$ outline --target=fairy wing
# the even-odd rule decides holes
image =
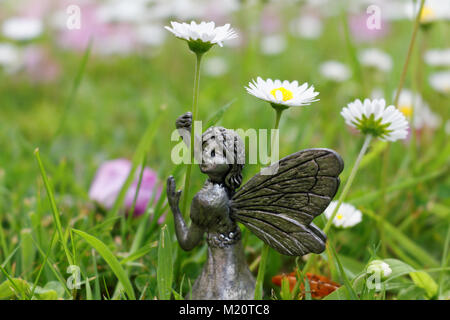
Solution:
[[[282,254],[294,256],[301,256],[310,252],[319,253],[325,250],[326,235],[312,223],[313,219],[325,210],[336,193],[340,182],[338,177],[343,169],[343,160],[335,151],[327,149],[306,149],[290,155],[278,161],[278,171],[273,175],[263,175],[259,173],[249,180],[233,197],[231,201],[231,217],[243,224],[262,240]]]

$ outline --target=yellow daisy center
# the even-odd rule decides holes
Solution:
[[[421,12],[420,19],[421,22],[424,23],[428,22],[433,19],[435,18],[435,14],[433,10],[428,6],[424,6]]]
[[[413,112],[413,109],[411,105],[402,105],[400,106],[399,107],[399,111],[400,111],[407,117],[411,117]]]
[[[337,214],[336,217],[338,220],[342,220],[343,219],[343,215],[341,214]]]
[[[277,93],[278,91],[281,92],[282,96],[282,100],[285,101],[291,100],[293,97],[293,92],[283,87],[279,87],[272,90],[269,92],[275,97],[273,98],[277,98]]]

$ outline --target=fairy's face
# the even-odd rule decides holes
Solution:
[[[200,165],[201,172],[207,174],[211,180],[220,182],[224,179],[226,175],[229,171],[231,165],[227,163],[226,154],[221,141],[217,141],[213,138],[203,141],[202,152],[202,162]]]

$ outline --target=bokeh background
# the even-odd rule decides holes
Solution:
[[[142,255],[124,264],[138,297],[149,299],[157,296],[158,241],[162,224],[167,224],[173,240],[173,223],[166,211],[164,190],[166,176],[175,174],[178,186],[182,186],[185,167],[174,165],[170,160],[171,149],[177,143],[170,140],[176,117],[191,109],[195,58],[186,45],[163,28],[172,21],[215,21],[218,26],[229,22],[240,37],[208,51],[203,60],[200,87],[199,118],[206,121],[223,109],[219,124],[228,128],[272,128],[275,113],[269,105],[247,94],[244,87],[256,77],[296,80],[313,84],[321,100],[306,107],[292,108],[285,113],[281,124],[280,156],[306,148],[325,147],[338,150],[347,165],[341,177],[344,182],[362,144],[362,136],[346,127],[340,113],[342,107],[355,99],[382,97],[392,103],[407,53],[419,1],[341,0],[294,1],[182,0],[36,1],[0,0],[0,263],[9,276],[56,291],[59,298],[71,297],[64,285],[68,263],[58,241],[49,249],[55,226],[34,151],[38,147],[53,188],[64,230],[79,229],[101,239],[120,260],[139,248]],[[433,295],[405,275],[383,298],[449,298],[447,242],[450,214],[449,145],[450,35],[450,2],[427,1],[398,108],[409,117],[412,132],[406,141],[374,143],[360,170],[347,200],[363,211],[363,221],[353,228],[332,230],[336,249],[350,279],[354,278],[373,257],[398,259],[418,270],[439,268],[428,274],[440,289]],[[151,170],[147,192],[156,199],[147,206],[148,196],[140,217],[124,219],[123,211],[130,209],[133,197],[122,204],[117,217],[110,214],[112,209],[88,193],[99,167],[111,159],[136,159],[136,151],[141,140],[149,142],[144,150],[145,165]],[[80,299],[112,297],[117,285],[117,279],[107,263],[80,238],[69,234],[68,241],[84,277],[91,278],[91,294],[83,287],[75,296]],[[188,254],[173,243],[173,287],[183,296],[200,271],[205,258],[206,244]],[[271,283],[271,277],[294,269],[296,261],[271,251],[264,286],[267,298],[279,296],[279,288]],[[256,268],[262,242],[244,230],[247,259]],[[312,270],[341,283],[339,276],[323,256]],[[366,23],[371,14],[366,11],[371,4],[380,9],[380,29],[369,29]],[[67,24],[75,12],[68,10],[72,4],[80,9],[80,29],[70,29]],[[190,197],[202,186],[205,178],[195,167]],[[257,172],[258,166],[249,164],[244,171],[244,181]],[[130,163],[118,168],[126,178]],[[388,222],[389,228],[380,222],[380,216]],[[386,151],[388,155],[387,166],[382,159]],[[47,256],[54,268],[42,260]],[[153,138],[145,140],[146,131]],[[3,272],[0,283],[7,279]]]

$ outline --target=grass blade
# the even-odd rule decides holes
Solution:
[[[263,285],[266,266],[267,259],[269,250],[269,246],[266,244],[264,244],[261,254],[261,257],[259,265],[258,271],[255,288],[255,297],[254,295],[255,300],[262,300],[263,294]]]
[[[35,148],[35,155],[38,162],[39,167],[44,184],[51,207],[55,224],[61,241],[68,261],[70,265],[73,265],[73,261],[66,243],[64,240],[65,239],[60,219],[60,214],[55,201],[52,189],[48,180],[46,172],[39,154],[39,148]]]
[[[71,90],[68,98],[64,106],[63,112],[58,128],[55,133],[55,137],[59,135],[64,127],[66,120],[68,111],[72,105],[74,100],[83,76],[85,71],[86,66],[91,52],[92,45],[92,41],[90,40],[88,45],[83,55],[80,66],[73,82]]]
[[[172,290],[173,272],[173,264],[172,245],[170,235],[166,224],[161,228],[160,238],[158,246],[158,254],[157,277],[157,282],[159,297],[162,300],[169,300],[171,295]]]
[[[95,248],[107,263],[110,267],[124,288],[125,291],[129,298],[134,300],[136,299],[132,285],[124,270],[120,264],[117,259],[107,246],[101,241],[93,236],[86,233],[80,230],[74,229],[72,230],[86,241],[94,248]]]

